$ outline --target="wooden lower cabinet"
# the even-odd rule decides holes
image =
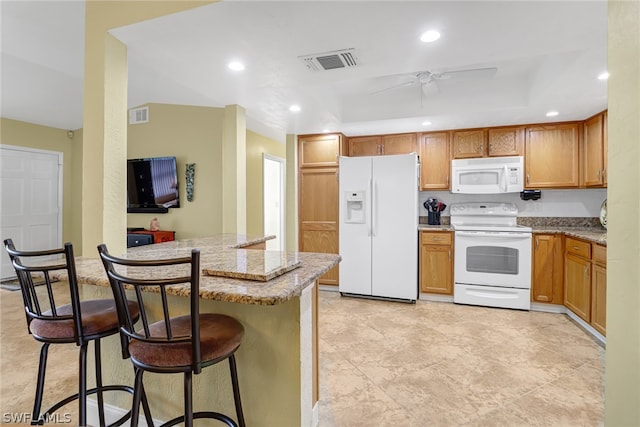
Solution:
[[[420,231],[420,292],[453,295],[453,255],[452,232],[436,232]]]
[[[567,237],[566,242],[565,271],[565,296],[564,303],[567,308],[591,325],[595,330],[606,336],[606,294],[607,290],[606,263],[606,247],[601,245],[573,238]]]
[[[531,301],[536,302],[552,304],[563,304],[564,296],[564,247],[563,249],[564,236],[557,234],[540,234],[534,233],[533,238],[533,257]]]
[[[564,303],[566,307],[587,322],[590,322],[591,306],[591,261],[571,254],[567,254],[565,260],[565,284]]]

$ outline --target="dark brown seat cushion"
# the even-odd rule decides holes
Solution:
[[[200,317],[200,326],[201,358],[202,362],[222,359],[232,354],[240,345],[244,332],[243,326],[234,318],[226,315],[209,313],[202,313]],[[149,366],[166,367],[185,367],[192,364],[192,358],[191,343],[151,343],[138,340],[132,340],[129,346],[130,355],[135,361]],[[174,337],[187,336],[191,335],[191,322],[189,314],[171,319],[171,329]],[[151,337],[166,337],[164,322],[157,322],[149,326]]]
[[[115,303],[115,301],[107,299],[91,300],[81,301],[81,311],[83,330],[85,336],[93,335],[112,331],[117,332],[119,325]],[[69,342],[73,342],[75,338],[75,330],[73,320],[46,320],[34,319],[30,325],[30,329],[34,337],[46,340],[61,340],[68,339]],[[57,308],[57,315],[72,315],[72,306],[69,304]],[[128,301],[129,309],[136,319],[139,314],[139,309],[137,303],[133,301]],[[44,315],[51,315],[50,310],[44,313]]]

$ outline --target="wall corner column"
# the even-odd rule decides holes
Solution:
[[[223,208],[222,229],[224,233],[231,233],[246,234],[246,117],[244,108],[238,105],[231,105],[225,107],[222,141],[222,152]]]
[[[286,231],[286,251],[298,251],[298,159],[297,135],[287,133],[286,138]]]

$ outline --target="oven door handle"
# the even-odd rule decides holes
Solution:
[[[533,235],[531,233],[523,232],[496,232],[474,231],[455,231],[455,236],[468,237],[477,237],[501,239],[512,239],[529,238]]]

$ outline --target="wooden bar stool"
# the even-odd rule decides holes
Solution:
[[[195,418],[212,418],[232,427],[245,426],[240,397],[235,356],[244,335],[244,327],[235,319],[227,315],[199,312],[200,250],[193,249],[189,256],[167,259],[143,260],[117,258],[109,254],[105,245],[101,244],[98,249],[113,291],[121,324],[120,330],[126,341],[124,357],[130,357],[135,369],[134,400],[132,410],[132,427],[136,426],[142,388],[144,372],[165,373],[183,373],[184,403],[184,414],[166,422],[163,427],[172,426],[182,422],[188,427],[192,426]],[[193,412],[192,397],[192,375],[200,373],[204,368],[225,360],[229,360],[237,423],[227,415],[217,412]],[[171,318],[166,287],[185,284],[189,286],[190,296],[190,314]],[[132,319],[134,313],[126,303],[125,289],[133,289],[139,306],[142,329],[135,330]],[[160,294],[161,307],[144,301],[154,290]],[[160,320],[154,322],[149,309],[162,312]]]
[[[115,301],[111,299],[91,300],[80,301],[72,243],[66,243],[63,248],[34,251],[24,251],[16,250],[12,239],[5,239],[4,244],[18,277],[24,303],[28,331],[37,341],[42,342],[35,399],[32,414],[32,424],[45,424],[50,416],[65,405],[77,399],[79,403],[79,425],[85,426],[87,414],[86,403],[87,395],[97,394],[100,425],[105,426],[103,395],[104,391],[124,391],[133,394],[134,388],[124,385],[102,385],[100,339],[119,333],[119,326]],[[41,414],[48,349],[51,344],[67,344],[74,343],[80,348],[79,361],[79,389],[77,393],[58,402]],[[53,291],[51,273],[57,271],[66,271],[70,304],[57,304],[55,299],[61,299],[62,295]],[[87,374],[86,361],[88,345],[93,340],[95,349],[96,387],[87,391]],[[126,301],[133,322],[139,318],[138,303]],[[143,392],[142,397],[147,423],[152,423],[145,396]],[[130,418],[131,410],[112,425],[119,426]],[[35,287],[43,282],[43,286]]]

